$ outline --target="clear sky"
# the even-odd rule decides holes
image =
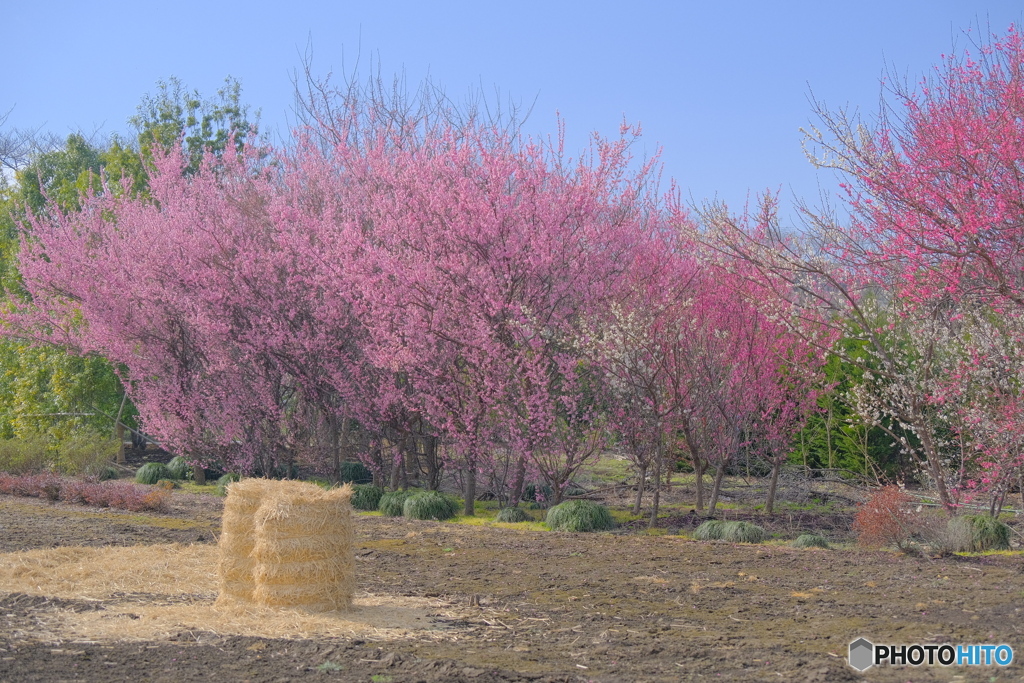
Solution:
[[[835,179],[813,169],[802,154],[800,128],[814,122],[810,94],[832,107],[851,106],[870,114],[878,109],[881,76],[888,71],[917,80],[955,46],[970,43],[965,30],[1002,33],[1011,23],[1024,24],[1024,4],[1019,0],[858,0],[854,2],[759,0],[693,2],[689,0],[473,1],[304,0],[235,2],[182,0],[172,3],[75,0],[0,0],[6,68],[0,74],[0,114],[14,107],[6,125],[57,132],[127,132],[127,119],[158,79],[176,76],[205,95],[212,95],[228,74],[242,81],[244,101],[262,111],[262,128],[287,135],[293,98],[292,78],[308,45],[312,45],[315,72],[322,75],[379,59],[385,76],[402,70],[413,85],[427,74],[457,99],[474,87],[534,106],[525,130],[544,135],[555,133],[557,112],[565,119],[570,147],[579,149],[591,130],[614,136],[623,118],[644,128],[639,155],[661,149],[666,175],[697,201],[716,196],[739,209],[750,192],[781,188],[784,197],[816,198],[819,186],[830,191]]]

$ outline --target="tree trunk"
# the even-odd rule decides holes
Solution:
[[[400,485],[399,472],[399,467],[394,457],[391,457],[390,486],[391,490],[398,490]]]
[[[766,504],[765,509],[765,513],[768,515],[772,515],[776,493],[778,478],[781,467],[781,463],[777,458],[773,460],[771,477]]]
[[[693,464],[695,476],[695,509],[698,511],[704,511],[704,487],[703,478],[706,468],[706,464],[704,460],[698,456],[694,456],[693,460]]]
[[[656,447],[655,461],[654,463],[655,471],[652,478],[654,485],[651,516],[649,522],[648,529],[654,529],[659,511],[660,499],[661,475],[661,471],[663,455],[661,451],[660,442]]]
[[[525,456],[519,456],[516,464],[509,504],[512,507],[516,507],[521,500],[523,493],[525,483],[526,467],[526,460]]]
[[[433,436],[426,436],[424,446],[425,458],[427,465],[427,488],[430,490],[438,490],[440,483],[441,468],[438,459],[438,438]]]
[[[805,430],[801,428],[800,435],[800,439],[804,473],[806,478],[810,478],[810,474],[808,466],[808,454],[807,450]]]
[[[925,455],[929,472],[935,484],[940,502],[947,511],[952,511],[952,506],[946,486],[945,479],[940,461],[930,435],[926,430],[921,430],[921,441],[925,451]]]
[[[119,464],[123,464],[126,462],[125,457],[125,453],[124,438],[125,428],[122,423],[118,422],[116,429],[116,437],[118,444],[118,450],[116,458],[116,462]]]
[[[709,513],[713,514],[715,511],[722,481],[724,477],[725,463],[721,463],[716,466],[716,470],[710,501],[708,507]]]
[[[639,515],[641,511],[642,497],[644,491],[646,480],[647,464],[645,463],[638,466],[638,473],[639,479],[632,514]]]
[[[193,479],[196,484],[201,485],[205,485],[206,483],[205,469],[200,465],[195,465],[192,467],[193,473]]]
[[[474,464],[470,464],[466,471],[464,513],[465,516],[475,516],[475,511],[474,506],[476,490],[476,472]]]
[[[333,467],[333,475],[332,479],[333,483],[337,484],[341,482],[341,464],[342,460],[339,445],[339,436],[335,421],[336,417],[332,414],[327,415],[328,428],[330,429],[330,436]]]

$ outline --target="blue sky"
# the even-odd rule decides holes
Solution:
[[[155,90],[155,81],[175,75],[204,94],[212,94],[228,74],[242,81],[244,100],[262,111],[262,128],[287,134],[293,98],[292,77],[310,40],[317,74],[338,73],[379,58],[385,76],[403,70],[412,85],[427,75],[457,98],[476,86],[534,107],[525,130],[546,135],[556,131],[556,112],[566,120],[570,148],[579,149],[591,130],[614,136],[622,119],[644,126],[639,156],[661,147],[666,175],[697,201],[716,196],[739,209],[749,193],[769,188],[814,201],[820,188],[831,192],[835,182],[830,173],[815,171],[802,154],[800,128],[814,122],[809,93],[833,107],[850,106],[870,114],[878,109],[881,76],[887,71],[917,79],[956,45],[966,45],[965,29],[999,32],[1024,19],[1024,6],[1017,0],[873,0],[853,2],[733,1],[534,2],[386,1],[199,2],[184,0],[176,3],[0,0],[8,67],[0,75],[0,114],[14,107],[6,125],[57,132],[123,132],[142,95]]]

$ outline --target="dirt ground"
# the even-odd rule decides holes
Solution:
[[[305,679],[382,683],[458,681],[846,681],[963,681],[1022,680],[1024,673],[1024,558],[1018,555],[936,559],[862,550],[801,550],[782,545],[739,545],[695,542],[676,535],[646,536],[627,528],[613,533],[567,534],[494,526],[460,525],[357,516],[359,588],[365,599],[420,601],[428,622],[413,630],[369,630],[362,634],[274,638],[190,628],[156,638],[91,636],[61,630],[60,624],[111,613],[133,600],[160,601],[161,596],[116,594],[106,599],[77,600],[27,588],[14,591],[0,574],[0,681],[287,681]],[[219,527],[221,499],[175,492],[169,514],[141,515],[0,496],[0,560],[20,551],[68,546],[114,547],[176,543],[208,554]],[[861,635],[877,643],[1008,643],[1018,659],[1011,667],[876,667],[860,676],[845,663],[848,643]],[[818,520],[782,514],[772,522],[785,530],[842,525],[839,518]],[[193,594],[174,598],[202,606],[213,602],[207,588],[196,587]],[[692,528],[695,517],[665,521],[672,530]]]

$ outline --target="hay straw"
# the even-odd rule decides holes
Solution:
[[[255,585],[254,602],[261,607],[299,607],[311,611],[335,611],[350,607],[355,587],[354,534],[350,502],[352,491],[351,485],[326,491],[312,484],[301,487],[289,486],[264,490],[264,502],[255,515],[255,541],[252,555],[256,563],[253,573]]]
[[[65,547],[0,555],[0,586],[7,591],[82,599],[103,599],[115,594],[157,593],[197,595],[211,599],[217,592],[216,576],[213,570],[216,558],[216,549],[207,545],[185,546],[170,544],[163,545],[120,547]]]
[[[217,563],[217,573],[220,579],[218,605],[236,602],[247,603],[252,601],[255,588],[253,573],[255,565],[252,555],[254,540],[254,517],[263,501],[265,491],[271,482],[265,479],[252,478],[228,484],[222,519],[222,529],[219,541],[219,557]]]
[[[73,600],[102,601],[103,610],[79,612],[60,610],[42,612],[33,617],[32,637],[44,640],[71,639],[144,641],[178,636],[189,631],[274,638],[353,637],[381,640],[409,637],[447,639],[457,636],[451,629],[432,622],[431,615],[450,606],[436,599],[361,594],[353,600],[354,611],[313,613],[297,609],[263,609],[254,607],[214,608],[218,582],[212,570],[218,549],[207,545],[183,546],[179,544],[125,547],[71,547],[0,554],[0,592],[21,593]]]
[[[218,571],[220,579],[218,606],[254,604],[264,607],[299,607],[311,611],[333,611],[349,607],[354,593],[354,533],[350,502],[353,490],[350,485],[327,491],[306,482],[248,479],[228,485],[223,520]]]

